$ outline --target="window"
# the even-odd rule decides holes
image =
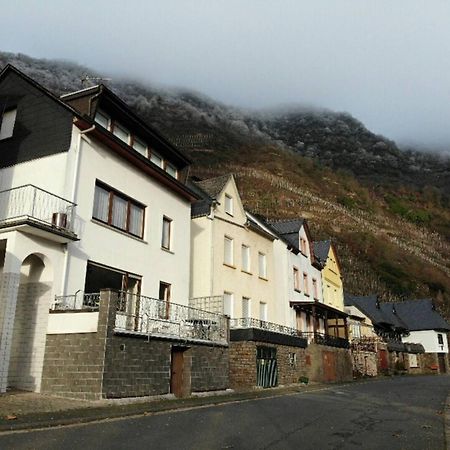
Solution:
[[[170,308],[171,290],[171,284],[164,282],[160,281],[159,290],[159,299],[164,301],[166,303],[160,302],[159,307],[159,318],[169,319]]]
[[[305,255],[307,255],[307,241],[302,236],[300,239],[300,248],[301,252]]]
[[[444,344],[443,339],[443,335],[440,333],[439,332],[437,336],[438,338],[438,343],[439,345],[443,345]]]
[[[250,318],[250,298],[246,297],[242,297],[242,318]]]
[[[260,278],[262,278],[266,279],[268,277],[267,276],[266,255],[262,253],[259,252],[258,255],[259,275]]]
[[[162,233],[162,240],[161,244],[162,248],[169,250],[171,246],[171,232],[172,220],[169,218],[164,216],[163,218]]]
[[[242,252],[241,250],[242,256],[242,270],[248,273],[250,273],[250,268],[251,270],[250,263],[250,247],[246,246],[247,245],[242,245]]]
[[[234,316],[233,315],[233,294],[229,292],[224,292],[224,314],[230,317]]]
[[[95,117],[95,121],[104,128],[109,130],[111,122],[110,117],[104,113],[100,111],[97,111]]]
[[[260,320],[263,321],[267,321],[267,304],[264,302],[260,302]]]
[[[113,129],[113,134],[119,138],[121,140],[127,144],[129,144],[130,140],[130,133],[123,127],[117,123],[115,123]]]
[[[300,291],[300,284],[299,271],[295,266],[293,269],[293,270],[294,290],[299,291]]]
[[[1,122],[0,131],[0,140],[6,139],[12,137],[16,119],[17,111],[16,107],[15,109],[6,110],[0,118]]]
[[[314,299],[318,299],[318,290],[317,281],[316,279],[312,279],[313,291]]]
[[[133,139],[132,147],[142,155],[145,156],[147,156],[147,146],[144,142],[139,139],[135,137]]]
[[[225,194],[225,212],[230,215],[233,216],[233,198],[227,194]]]
[[[305,273],[303,273],[303,277],[304,291],[305,295],[309,295],[308,277],[309,276]]]
[[[95,189],[93,217],[98,220],[123,231],[141,238],[143,237],[144,211],[144,207],[138,203],[107,187],[102,185],[96,184]]]
[[[228,265],[233,266],[234,262],[233,241],[233,239],[226,236],[225,235],[224,242],[224,264]]]
[[[177,169],[172,165],[168,163],[166,163],[166,165],[165,169],[168,174],[175,178],[177,178]]]
[[[163,167],[163,159],[160,155],[153,151],[152,150],[150,157],[150,161],[154,163],[156,165],[161,168]]]

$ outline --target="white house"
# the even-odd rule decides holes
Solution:
[[[46,336],[64,332],[79,333],[96,331],[98,298],[86,294],[97,294],[103,288],[116,289],[130,293],[122,314],[143,316],[137,309],[144,306],[139,294],[187,306],[189,297],[190,229],[191,202],[197,197],[185,184],[189,160],[159,134],[144,123],[114,94],[104,86],[95,86],[58,98],[12,66],[7,66],[0,74],[0,258],[1,284],[0,313],[0,392],[8,386],[39,391],[43,366]],[[87,310],[86,314],[49,315],[49,310]],[[160,319],[169,317],[168,309],[163,315],[159,310]]]

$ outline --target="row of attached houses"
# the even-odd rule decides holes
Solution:
[[[172,393],[178,397],[193,392],[231,388],[266,387],[308,380],[319,381],[351,380],[355,367],[350,348],[348,320],[354,325],[367,321],[376,332],[376,320],[361,310],[345,310],[343,288],[337,251],[330,241],[314,242],[306,219],[272,221],[245,210],[232,174],[208,180],[189,179],[190,160],[136,114],[109,89],[101,85],[57,97],[12,66],[7,66],[0,74],[0,392],[15,388],[79,398],[124,397]]]

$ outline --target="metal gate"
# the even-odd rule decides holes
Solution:
[[[257,349],[257,357],[256,361],[257,367],[257,386],[265,388],[277,386],[277,361],[276,348],[272,347],[258,346]]]

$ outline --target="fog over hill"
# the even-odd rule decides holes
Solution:
[[[210,177],[229,172],[235,172],[246,208],[273,217],[293,217],[301,215],[309,219],[315,239],[332,237],[337,241],[347,289],[354,294],[378,293],[386,299],[433,296],[450,311],[450,158],[442,154],[400,149],[396,143],[367,129],[362,123],[348,113],[306,106],[292,106],[261,111],[247,110],[225,105],[197,92],[151,86],[128,79],[116,79],[106,83],[141,116],[193,159],[192,173],[201,177]],[[87,76],[108,78],[108,75],[70,62],[41,60],[23,55],[0,52],[0,68],[10,63],[58,95],[83,88],[81,80]]]

